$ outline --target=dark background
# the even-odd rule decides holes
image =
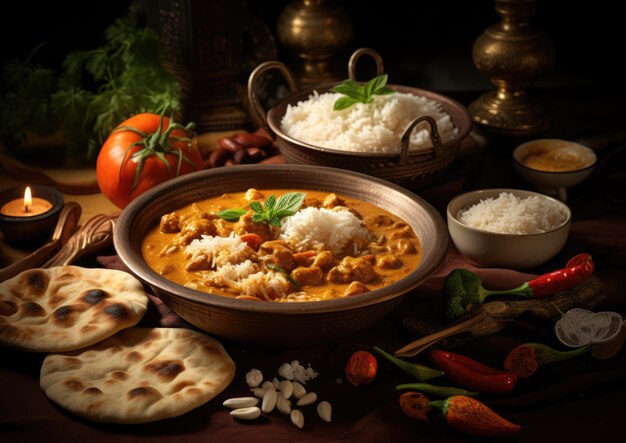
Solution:
[[[408,1],[388,0],[371,5],[355,0],[340,1],[352,18],[356,36],[345,53],[362,46],[373,47],[381,53],[392,82],[441,91],[489,89],[491,84],[474,69],[471,60],[471,47],[476,37],[488,26],[499,21],[492,0],[461,1]],[[626,77],[624,62],[626,40],[623,20],[608,0],[590,2],[541,1],[533,23],[549,34],[556,46],[558,58],[556,67],[536,81],[535,87],[595,86],[620,94]],[[93,48],[103,42],[103,31],[115,18],[124,15],[131,1],[112,0],[104,2],[47,2],[38,5],[28,1],[4,2],[0,25],[3,61],[17,57],[24,58],[33,47],[46,40],[47,44],[40,52],[36,60],[47,66],[59,66],[64,55],[73,50]],[[250,1],[245,2],[247,10],[261,18],[275,34],[277,17],[288,1]],[[279,48],[280,59],[288,57],[283,48]]]

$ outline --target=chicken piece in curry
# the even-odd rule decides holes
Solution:
[[[364,201],[319,191],[275,189],[263,190],[250,189],[245,192],[231,193],[199,201],[162,216],[159,225],[150,230],[142,242],[142,253],[149,266],[169,280],[200,291],[247,300],[284,302],[317,301],[353,296],[383,287],[401,279],[417,267],[421,256],[420,243],[411,226],[395,215]]]

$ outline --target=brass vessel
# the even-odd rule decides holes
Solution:
[[[241,68],[245,5],[243,0],[141,0],[148,25],[158,32],[162,42],[164,51],[164,67],[174,76],[181,86],[182,94],[183,120],[194,121],[199,132],[228,130],[240,128],[247,123],[248,118],[244,108],[240,88],[236,82]]]
[[[527,91],[534,79],[554,64],[555,58],[555,51],[553,43],[545,33],[528,22],[536,12],[538,0],[496,0],[495,8],[502,21],[487,28],[475,41],[473,49],[473,61],[478,70],[489,78],[498,89],[485,94],[469,105],[469,111],[475,123],[487,130],[509,136],[527,136],[543,132],[550,126],[551,112],[539,101],[529,96]]]
[[[333,58],[349,43],[353,35],[352,21],[342,6],[330,0],[296,0],[286,6],[279,16],[277,23],[277,33],[280,42],[298,57],[298,64],[294,70],[299,83],[303,85],[310,85],[340,80],[333,66]]]

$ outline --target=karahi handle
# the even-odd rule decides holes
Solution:
[[[444,153],[444,147],[438,130],[436,121],[431,117],[427,115],[423,115],[414,119],[406,128],[401,138],[401,149],[399,162],[403,163],[407,161],[409,156],[410,136],[415,126],[424,121],[428,123],[430,127],[430,132],[429,134],[432,145],[432,152],[431,150],[416,152],[416,154],[430,153],[433,152],[435,157],[441,157]]]
[[[377,76],[384,74],[384,68],[383,61],[379,53],[373,49],[369,48],[360,48],[355,51],[350,58],[348,64],[348,72],[350,80],[356,81],[356,66],[357,62],[363,55],[367,55],[373,58],[376,64],[376,68]]]
[[[279,70],[287,82],[292,94],[298,92],[298,88],[295,80],[291,72],[284,63],[277,61],[267,61],[256,67],[249,76],[248,85],[248,98],[253,111],[253,116],[259,125],[264,128],[269,135],[275,140],[276,136],[267,123],[267,114],[260,100],[256,91],[256,86],[261,76],[268,71],[273,70]]]

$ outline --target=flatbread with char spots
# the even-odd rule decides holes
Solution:
[[[89,348],[68,353],[47,355],[42,365],[40,383],[47,396],[57,404],[77,415],[94,421],[126,424],[143,423],[181,415],[207,402],[225,389],[234,377],[235,365],[220,343],[207,335],[187,329],[163,328],[140,328],[135,327],[124,330]]]
[[[46,269],[34,269],[26,271],[0,284],[0,345],[31,351],[44,352],[60,352],[78,349],[91,345],[111,336],[122,329],[136,325],[145,313],[148,299],[140,282],[128,273],[116,270],[83,268],[75,266],[62,266]]]

